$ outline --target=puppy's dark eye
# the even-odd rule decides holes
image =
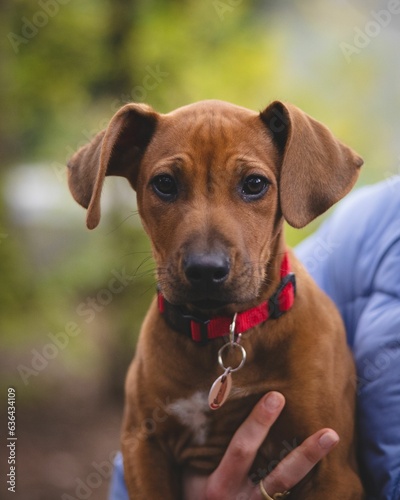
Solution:
[[[159,197],[165,201],[173,201],[176,197],[178,192],[176,183],[174,179],[171,175],[166,174],[162,174],[153,178],[151,182],[154,191]]]
[[[244,180],[241,191],[242,196],[246,199],[251,200],[255,200],[260,198],[266,193],[268,189],[270,184],[267,178],[262,176],[254,175],[250,175]]]

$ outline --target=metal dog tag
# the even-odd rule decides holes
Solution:
[[[221,376],[216,379],[211,388],[209,394],[208,398],[209,406],[212,410],[216,410],[220,408],[224,403],[228,397],[232,386],[231,368],[227,368]]]

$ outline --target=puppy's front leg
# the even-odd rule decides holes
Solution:
[[[124,472],[125,480],[129,495],[130,500],[145,500],[161,498],[164,500],[177,500],[182,498],[182,484],[181,474],[177,466],[173,464],[173,460],[161,448],[158,442],[150,437],[144,438],[140,435],[133,433],[128,434],[124,433],[122,441],[122,448],[124,463]]]

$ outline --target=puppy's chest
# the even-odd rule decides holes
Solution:
[[[208,396],[206,391],[195,391],[190,397],[178,399],[170,403],[167,407],[167,412],[171,417],[175,418],[186,434],[188,441],[195,445],[201,446],[205,444],[210,432],[210,428],[212,424],[212,420],[210,410],[208,403]]]
[[[246,391],[233,387],[230,399],[218,410],[211,410],[208,401],[208,391],[204,390],[194,392],[186,398],[178,398],[168,404],[165,410],[176,425],[169,428],[166,438],[166,444],[178,463],[204,472],[210,472],[215,469],[222,457],[234,433],[240,424],[247,416],[260,395],[244,396]]]

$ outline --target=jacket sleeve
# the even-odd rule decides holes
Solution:
[[[362,189],[347,198],[328,221],[312,236],[303,242],[297,249],[298,255],[318,284],[334,300],[341,313],[345,324],[349,344],[352,348],[357,367],[358,424],[359,436],[360,461],[369,499],[400,500],[400,178],[390,182],[385,181],[372,187]]]
[[[368,489],[373,494],[371,498],[394,500],[400,499],[400,297],[390,293],[383,287],[372,294],[362,314],[355,334],[354,353],[357,366],[358,424],[360,439],[360,455]],[[400,263],[400,240],[394,249],[390,252],[396,255]],[[377,278],[379,282],[388,264],[384,263]]]
[[[118,452],[114,460],[114,467],[111,479],[108,500],[129,500],[126,486],[124,478],[123,460],[121,452]]]

